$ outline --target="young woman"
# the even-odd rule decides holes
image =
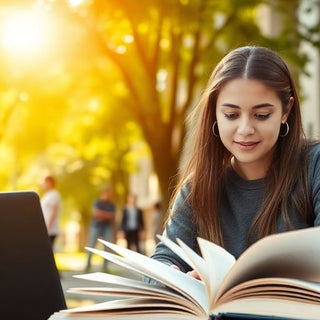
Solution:
[[[320,225],[320,144],[306,140],[302,126],[300,106],[294,82],[286,64],[276,53],[264,47],[241,47],[226,55],[214,70],[201,99],[190,119],[195,120],[193,144],[190,148],[189,159],[172,199],[169,217],[163,234],[173,240],[179,238],[196,251],[198,235],[222,246],[237,258],[251,244],[257,240],[270,234]],[[189,267],[163,244],[159,242],[152,257],[185,272],[191,271]],[[197,276],[193,271],[190,276]]]

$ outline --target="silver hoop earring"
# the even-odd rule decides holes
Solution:
[[[215,137],[219,137],[219,131],[217,134],[215,129],[217,126],[217,121],[215,121],[212,127],[212,131]]]
[[[286,130],[284,134],[279,134],[280,137],[284,137],[288,135],[290,127],[289,129],[289,125],[288,122],[284,122],[286,123],[282,123],[281,125],[285,125],[286,126]],[[280,130],[281,132],[281,129]]]

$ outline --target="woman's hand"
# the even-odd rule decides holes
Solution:
[[[198,280],[201,280],[199,274],[194,270],[187,272],[188,275]]]
[[[194,278],[198,280],[201,280],[198,273],[194,270],[187,272],[187,275],[192,276],[190,277]],[[171,265],[171,267],[177,270],[181,270],[180,269],[179,267],[175,265]]]

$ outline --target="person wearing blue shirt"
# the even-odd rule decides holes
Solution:
[[[109,187],[104,189],[99,199],[98,199],[93,203],[91,224],[89,232],[89,241],[88,246],[92,248],[96,246],[97,241],[99,237],[106,241],[111,242],[113,238],[113,224],[115,216],[116,211],[116,207],[112,199],[113,197],[113,190]],[[87,259],[86,272],[90,271],[91,267],[92,252],[89,250]],[[103,267],[105,271],[107,268],[107,261],[105,258]]]

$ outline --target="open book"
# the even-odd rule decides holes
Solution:
[[[206,240],[198,238],[201,256],[197,254],[177,238],[177,244],[164,237],[159,237],[166,245],[189,264],[200,275],[201,281],[151,258],[109,242],[101,241],[115,253],[111,253],[91,248],[89,250],[141,276],[141,281],[103,273],[93,273],[75,276],[80,278],[105,283],[105,287],[94,287],[70,289],[74,293],[105,295],[110,301],[61,311],[52,315],[49,320],[67,319],[82,320],[92,319],[125,320],[159,319],[172,320],[207,320],[211,314],[219,318],[227,317],[242,319],[283,319],[320,320],[320,226],[265,237],[248,248],[237,260],[222,248]],[[159,285],[143,282],[143,275],[155,279]]]

